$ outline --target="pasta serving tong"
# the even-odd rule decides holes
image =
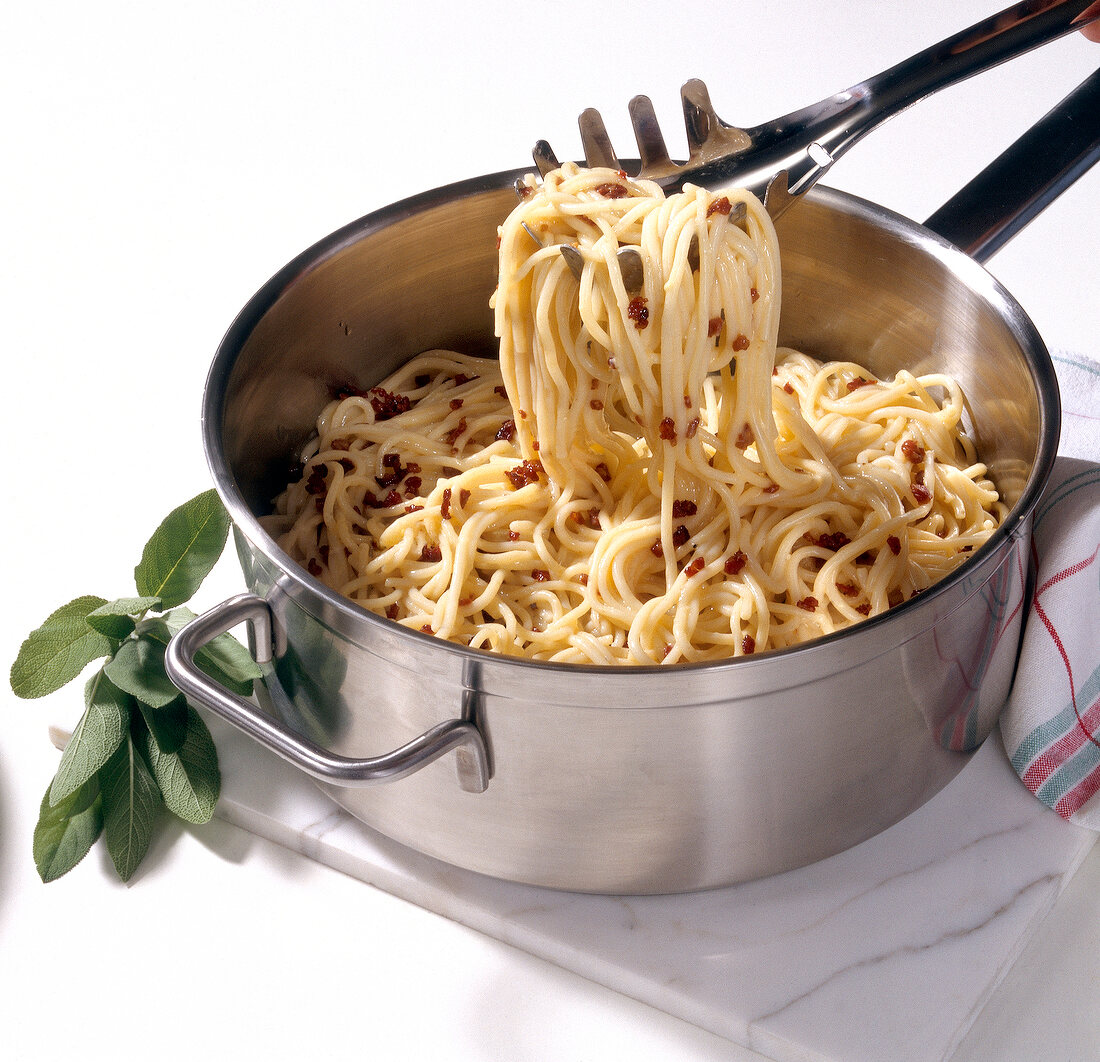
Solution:
[[[629,111],[639,153],[640,167],[633,176],[654,181],[668,191],[690,182],[703,186],[734,183],[759,195],[774,220],[825,174],[835,161],[868,132],[910,105],[938,91],[1100,19],[1100,4],[1092,0],[1024,0],[926,49],[851,88],[775,120],[748,129],[726,124],[715,112],[704,82],[690,79],[681,91],[689,154],[686,162],[674,162],[670,157],[651,100],[642,94],[631,99]],[[589,108],[580,115],[579,124],[586,165],[626,170],[616,155],[599,111]],[[548,142],[540,140],[533,149],[533,159],[542,177],[560,165]]]

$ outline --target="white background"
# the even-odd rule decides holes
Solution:
[[[624,156],[634,153],[625,104],[638,91],[652,96],[674,155],[680,143],[679,84],[701,76],[724,120],[751,126],[849,86],[993,11],[997,0],[884,4],[871,0],[804,2],[413,3],[102,3],[7,4],[0,19],[1,320],[7,379],[2,391],[8,458],[4,511],[5,589],[0,656],[10,664],[24,635],[58,605],[80,594],[127,595],[143,543],[169,509],[210,486],[198,430],[204,376],[221,335],[252,292],[293,255],[337,227],[383,204],[466,176],[524,165],[535,139],[547,137],[563,158],[579,153],[576,114],[596,105]],[[45,729],[79,714],[77,685],[41,702],[0,700],[0,1049],[6,1059],[137,1057],[350,1057],[691,1060],[749,1057],[723,1041],[223,825],[168,830],[128,889],[115,881],[99,849],[68,877],[48,887],[39,884],[29,851],[37,804],[58,760]],[[1100,63],[1100,47],[1075,36],[918,105],[867,139],[835,167],[829,182],[921,220]],[[997,992],[958,1055],[965,1060],[1092,1059],[1097,1048],[1100,854],[1094,853],[1007,982]],[[1031,314],[1050,346],[1098,353],[1095,277],[1100,172],[1089,174],[989,264]],[[243,587],[228,559],[196,600],[202,608]]]

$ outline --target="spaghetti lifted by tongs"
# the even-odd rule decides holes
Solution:
[[[322,413],[302,478],[279,499],[284,547],[333,587],[392,620],[477,648],[558,661],[607,664],[708,661],[795,644],[877,614],[933,584],[989,536],[1004,512],[961,427],[963,398],[957,383],[942,375],[881,381],[856,363],[824,363],[776,346],[781,293],[778,245],[769,215],[751,193],[687,188],[673,196],[613,169],[582,169],[569,164],[523,186],[521,202],[501,227],[498,287],[493,297],[500,362],[435,351],[420,356],[367,393],[338,396]]]

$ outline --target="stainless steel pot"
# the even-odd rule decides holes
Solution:
[[[1018,304],[975,260],[920,225],[840,192],[819,188],[780,221],[784,294],[782,342],[824,358],[854,358],[884,377],[901,368],[952,373],[965,387],[982,455],[1013,508],[1003,527],[959,570],[922,596],[860,626],[797,648],[707,665],[618,669],[547,664],[499,657],[436,640],[366,612],[316,581],[280,550],[258,523],[334,385],[372,386],[413,353],[439,345],[482,355],[494,349],[487,301],[495,283],[495,227],[512,207],[516,171],[454,185],[392,205],[338,231],[291,262],[248,303],[222,342],[210,372],[203,408],[204,440],[213,477],[230,513],[249,594],[222,604],[180,633],[169,648],[169,671],[179,687],[315,777],[336,801],[385,835],[446,862],[502,878],[571,890],[632,894],[694,890],[766,875],[821,859],[871,836],[914,810],[956,774],[993,725],[1011,685],[1025,601],[1031,516],[1055,457],[1060,400],[1044,343]],[[267,671],[259,709],[212,683],[192,662],[199,645],[243,620],[251,622],[254,650]]]

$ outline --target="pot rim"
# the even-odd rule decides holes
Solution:
[[[329,234],[294,257],[257,290],[234,319],[220,343],[208,373],[202,401],[201,431],[207,463],[217,490],[237,530],[304,595],[317,600],[328,616],[338,617],[345,629],[376,623],[391,636],[484,665],[510,667],[570,675],[630,674],[663,676],[751,667],[829,652],[839,642],[865,650],[858,658],[862,663],[924,633],[962,603],[962,598],[944,614],[937,608],[962,582],[981,581],[1000,561],[1006,543],[1030,532],[1031,516],[1048,481],[1057,452],[1061,423],[1061,402],[1053,363],[1042,337],[1018,301],[980,263],[935,232],[905,216],[854,195],[818,184],[806,196],[869,221],[936,259],[995,308],[1018,340],[1037,394],[1039,414],[1036,456],[1023,490],[1005,520],[970,558],[923,593],[853,626],[792,646],[725,660],[638,665],[600,665],[537,660],[476,650],[405,627],[370,611],[320,582],[276,544],[247,504],[227,463],[221,435],[228,384],[239,354],[260,320],[298,280],[366,235],[448,201],[508,189],[529,167],[492,173],[427,190],[372,211]],[[908,632],[904,639],[878,645],[885,624]],[[899,617],[915,617],[927,612],[925,621],[903,623]]]

